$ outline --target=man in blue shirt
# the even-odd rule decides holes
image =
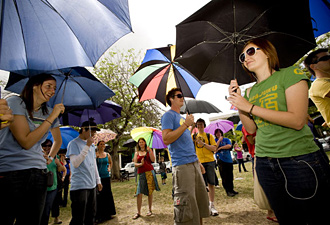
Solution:
[[[95,145],[93,143],[93,137],[97,130],[99,130],[94,122],[86,121],[82,124],[78,137],[71,141],[68,145],[67,157],[70,157],[71,167],[71,182],[70,193],[72,213],[72,217],[70,225],[79,225],[83,224],[88,225],[93,225],[96,211],[96,185],[99,191],[103,190],[96,163]]]
[[[235,191],[234,192],[233,177],[233,163],[230,152],[232,147],[231,141],[227,138],[223,138],[223,133],[220,129],[216,129],[215,132],[215,136],[216,136],[215,140],[217,143],[217,152],[216,154],[217,162],[219,169],[220,175],[222,179],[222,184],[227,194],[227,196],[232,197],[239,193]]]
[[[168,145],[173,167],[172,173],[173,177],[174,207],[174,224],[198,225],[202,224],[202,218],[208,217],[210,215],[208,193],[207,195],[205,184],[202,175],[200,162],[198,160],[193,142],[188,127],[194,123],[194,119],[193,115],[187,115],[185,120],[180,114],[180,107],[183,106],[183,96],[181,90],[178,88],[174,88],[167,93],[166,98],[167,104],[171,106],[171,109],[164,114],[161,119],[163,140],[166,145]]]

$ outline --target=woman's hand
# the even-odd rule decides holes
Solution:
[[[229,89],[228,89],[230,97],[233,93],[236,93],[240,95],[241,95],[241,90],[238,84],[237,79],[233,80],[231,80],[230,84]]]
[[[51,116],[55,116],[57,118],[59,115],[64,113],[65,109],[64,105],[61,103],[55,105],[51,114]]]

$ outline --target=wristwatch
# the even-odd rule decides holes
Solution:
[[[53,157],[49,156],[48,155],[49,160],[50,158],[52,162],[54,159]]]

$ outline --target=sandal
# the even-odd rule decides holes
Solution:
[[[152,212],[153,211],[149,211],[146,215],[146,216],[150,216],[153,215]]]
[[[271,221],[279,223],[278,222],[278,221],[276,217],[276,216],[272,217],[267,217],[267,219]]]
[[[139,218],[140,216],[140,214],[136,213],[132,219],[135,220]]]

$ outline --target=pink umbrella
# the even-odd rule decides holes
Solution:
[[[222,119],[211,122],[205,129],[205,132],[213,134],[216,129],[220,129],[224,134],[233,128],[234,128],[233,122],[228,120],[220,120]]]
[[[114,132],[108,129],[101,129],[100,131],[96,132],[97,133],[93,136],[94,142],[94,144],[96,144],[100,141],[108,142],[109,141],[115,139],[115,138],[117,134]]]

